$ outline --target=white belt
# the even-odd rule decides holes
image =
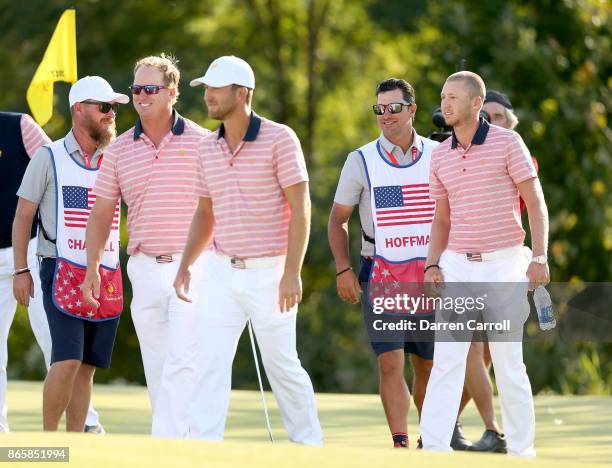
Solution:
[[[474,261],[479,262],[486,261],[499,260],[497,259],[507,258],[519,255],[523,246],[520,245],[485,253],[466,253],[461,255],[465,255],[468,261]]]
[[[148,260],[163,264],[167,263],[171,263],[176,261],[180,261],[182,257],[182,252],[176,253],[171,253],[159,255],[149,254],[140,251],[132,256],[137,256],[141,255]]]
[[[271,268],[283,263],[286,256],[285,255],[269,257],[265,257],[243,258],[226,256],[216,252],[215,254],[218,259],[236,269],[258,269]]]

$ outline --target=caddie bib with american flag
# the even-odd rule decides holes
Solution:
[[[119,262],[119,236],[120,206],[118,201],[116,206],[109,238],[106,243],[99,270],[101,280],[98,310],[84,302],[80,287],[84,279],[87,263],[85,237],[87,224],[91,210],[95,202],[95,195],[91,192],[99,169],[82,166],[68,153],[63,138],[47,146],[52,157],[56,187],[57,221],[56,243],[57,257],[52,292],[54,305],[64,313],[86,320],[97,321],[112,319],[121,314],[123,307],[122,277]]]
[[[368,286],[369,300],[374,303],[378,300],[380,304],[387,298],[424,296],[423,286],[424,272],[423,272],[429,244],[431,226],[435,209],[435,201],[429,197],[429,172],[432,150],[438,143],[415,134],[413,157],[407,165],[394,164],[383,157],[384,149],[378,139],[369,143],[358,150],[363,160],[370,188],[375,250]],[[418,309],[397,307],[389,308],[385,307],[385,313],[422,314],[429,314],[433,312],[432,308],[423,307]]]

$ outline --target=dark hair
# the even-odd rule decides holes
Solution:
[[[415,93],[413,87],[406,81],[402,79],[391,78],[383,81],[378,84],[376,88],[376,97],[381,93],[391,91],[398,89],[402,91],[403,98],[406,103],[411,104],[415,102]]]

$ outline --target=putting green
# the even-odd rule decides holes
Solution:
[[[288,443],[279,412],[272,395],[267,394],[274,434],[278,441],[274,446],[268,442],[264,419],[258,392],[233,391],[225,442],[205,442],[190,440],[162,440],[149,437],[150,415],[146,391],[143,387],[96,385],[93,400],[108,434],[104,436],[59,433],[53,434],[38,432],[42,426],[41,409],[42,384],[37,382],[9,382],[8,400],[11,434],[2,434],[3,446],[70,446],[70,465],[94,467],[160,467],[177,466],[269,467],[283,464],[292,467],[365,467],[425,465],[429,468],[448,466],[471,467],[478,463],[489,466],[595,466],[610,463],[612,454],[612,397],[568,397],[544,396],[536,398],[537,460],[524,460],[501,455],[471,454],[464,453],[442,454],[391,449],[388,431],[379,398],[375,395],[317,394],[317,400],[325,437],[325,447],[321,449],[300,446]],[[471,403],[462,419],[466,434],[473,440],[479,438],[482,428],[476,411]],[[413,446],[418,433],[415,414],[411,411],[409,429]]]

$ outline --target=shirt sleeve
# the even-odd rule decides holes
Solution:
[[[274,152],[276,168],[276,174],[281,188],[285,188],[295,184],[309,180],[304,157],[300,143],[298,138],[294,131],[288,127],[283,126],[283,131],[274,146]]]
[[[17,192],[17,195],[33,203],[40,204],[51,178],[53,177],[53,167],[50,153],[46,148],[40,147],[35,153],[32,159],[29,163],[24,174],[21,184]]]
[[[430,198],[435,200],[448,198],[448,193],[442,182],[439,177],[438,172],[439,165],[437,160],[435,148],[432,153],[430,166],[429,183],[429,192]]]
[[[121,196],[121,192],[117,172],[117,155],[113,150],[113,145],[111,144],[106,151],[93,188],[93,193],[97,196],[108,199],[115,200]]]
[[[23,143],[28,156],[32,159],[38,149],[42,146],[51,142],[50,138],[46,134],[42,128],[27,114],[23,114],[20,120],[20,124]]]
[[[354,206],[359,204],[363,190],[369,188],[365,179],[365,171],[363,167],[363,162],[358,152],[351,152],[348,156],[342,169],[334,198],[334,203],[350,206]]]
[[[529,179],[537,177],[537,172],[532,158],[525,144],[519,134],[513,131],[508,147],[507,156],[507,166],[508,172],[513,181],[516,185]]]

